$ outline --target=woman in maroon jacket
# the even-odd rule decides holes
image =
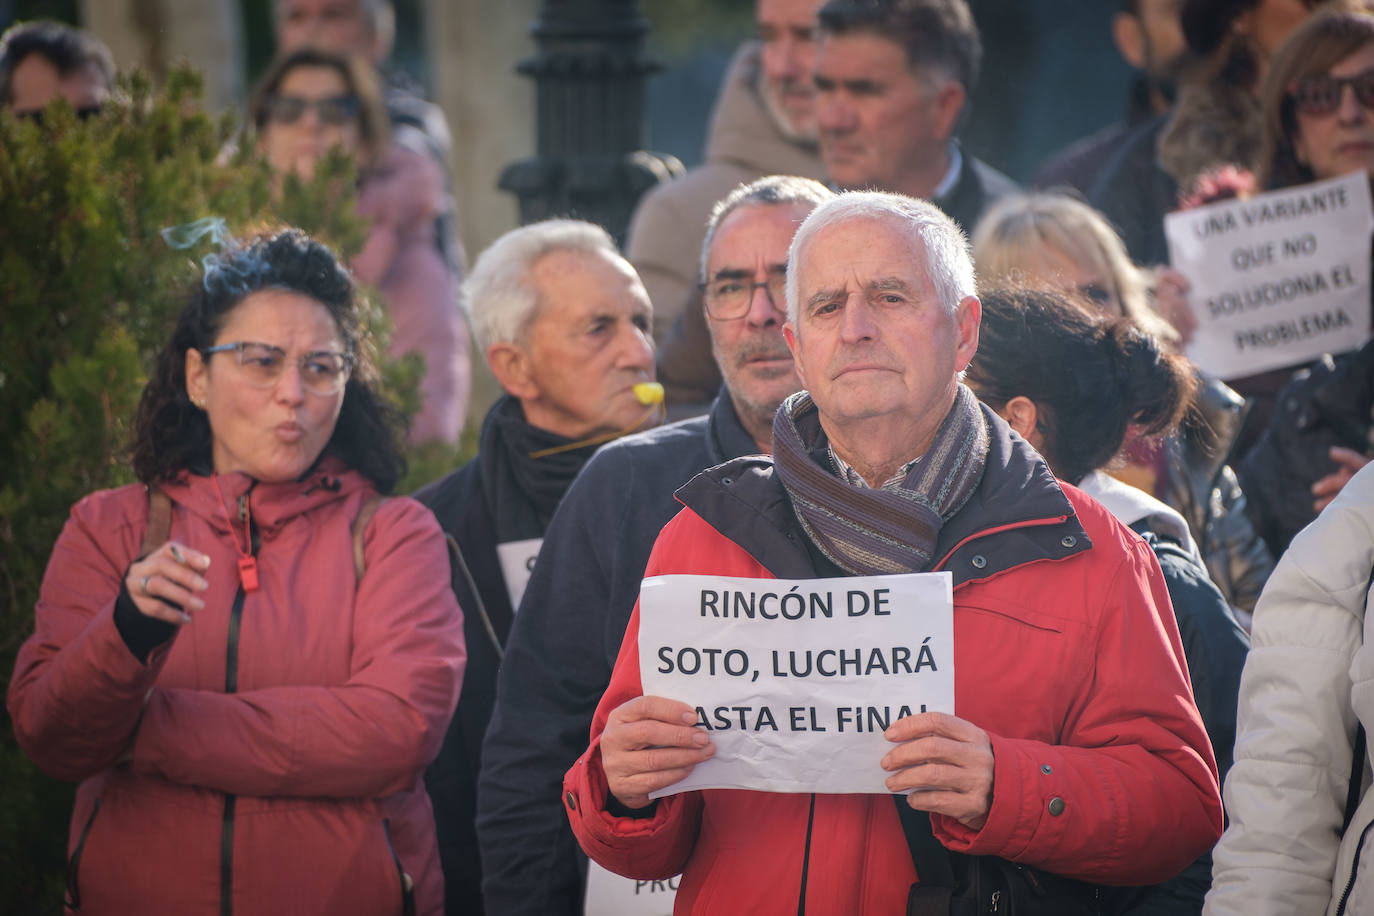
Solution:
[[[437,751],[458,694],[465,660],[460,614],[444,575],[423,574],[446,568],[445,542],[430,512],[409,499],[380,500],[404,468],[375,381],[351,279],[328,249],[292,229],[213,255],[156,366],[134,422],[133,466],[141,483],[89,495],[76,506],[53,551],[36,610],[36,632],[21,648],[7,698],[20,745],[51,776],[81,782],[71,825],[67,906],[85,913],[437,913],[443,904],[432,817],[420,774]]]

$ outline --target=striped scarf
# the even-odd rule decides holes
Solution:
[[[959,511],[981,479],[988,449],[988,431],[975,395],[961,383],[952,407],[942,422],[928,451],[898,487],[881,489],[857,488],[826,471],[808,454],[823,438],[818,411],[809,393],[802,391],[789,397],[776,413],[773,430],[774,465],[806,534],[826,557],[843,569],[856,575],[920,572],[929,568],[941,525]]]

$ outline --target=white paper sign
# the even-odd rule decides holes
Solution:
[[[638,880],[617,875],[601,867],[594,861],[589,860],[583,916],[672,916],[679,878],[675,877],[667,880]]]
[[[1172,265],[1187,277],[1198,328],[1185,353],[1203,370],[1224,380],[1306,362],[1326,352],[1339,353],[1359,347],[1371,334],[1370,259],[1374,216],[1366,173],[1358,172],[1343,177],[1166,215],[1165,228]]]
[[[699,726],[708,730],[717,752],[685,779],[652,796],[706,788],[734,788],[781,792],[888,793],[880,760],[893,745],[882,736],[886,726],[906,715],[924,710],[954,713],[952,575],[940,573],[802,580],[753,579],[682,575],[651,577],[641,584],[639,645],[643,692],[683,701],[698,708]]]
[[[503,577],[506,584],[513,612],[518,609],[519,604],[527,585],[536,559],[542,543],[542,537],[524,540],[500,543],[496,547]]]

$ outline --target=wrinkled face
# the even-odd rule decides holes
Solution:
[[[1332,178],[1363,168],[1374,178],[1374,113],[1359,102],[1352,87],[1342,86],[1336,111],[1316,114],[1296,113],[1297,133],[1293,141],[1296,158],[1311,169],[1318,180]],[[1338,78],[1348,78],[1374,69],[1374,45],[1367,45],[1331,67],[1329,74]]]
[[[756,20],[758,35],[763,44],[762,61],[765,83],[765,100],[770,111],[787,134],[798,138],[814,138],[816,134],[812,72],[815,56],[814,26],[816,12],[820,4],[815,0],[756,0]]]
[[[362,54],[375,60],[375,37],[371,24],[363,7],[363,0],[277,0],[277,16],[276,21],[278,53],[287,53],[306,46],[312,46],[327,51]]]
[[[755,285],[785,277],[788,249],[795,231],[813,208],[803,204],[775,205],[740,206],[718,225],[707,260],[707,292],[752,287],[747,311],[739,317],[720,320],[708,316],[714,355],[737,411],[754,437],[766,437],[775,411],[783,399],[801,388],[793,359],[781,331],[786,317],[786,301],[779,295],[775,302],[766,286]]]
[[[268,116],[260,134],[259,147],[278,176],[292,171],[306,181],[311,180],[316,162],[336,146],[351,155],[358,155],[362,145],[360,120],[355,101],[343,76],[331,66],[297,66],[288,72],[277,87],[275,100],[268,101]],[[344,108],[348,108],[346,121],[336,123]],[[351,100],[351,105],[345,105],[344,100]]]
[[[344,398],[343,391],[327,395],[314,394],[304,386],[298,361],[302,354],[324,351],[343,352],[344,346],[337,324],[323,304],[301,293],[270,289],[251,294],[230,311],[212,345],[243,341],[269,344],[286,352],[285,367],[274,385],[265,388],[252,384],[252,373],[240,365],[238,352],[221,352],[205,356],[194,350],[186,354],[187,394],[207,412],[211,430],[213,466],[218,473],[242,472],[262,482],[283,482],[298,479],[315,463],[334,431]]]
[[[651,307],[643,286],[633,268],[621,258],[598,252],[559,250],[543,256],[532,269],[532,279],[540,295],[541,305],[520,346],[530,385],[528,392],[514,392],[521,400],[526,419],[531,425],[574,439],[626,430],[644,421],[647,409],[633,394],[633,385],[654,379],[654,353],[651,335]]]
[[[953,402],[958,378],[976,351],[980,308],[977,298],[966,297],[953,311],[938,301],[926,268],[926,255],[920,242],[889,216],[850,218],[820,230],[804,245],[798,257],[798,319],[784,328],[803,386],[812,394],[828,432],[880,418],[909,427],[913,444],[927,445]]]
[[[905,49],[895,41],[863,32],[821,37],[814,78],[817,91],[816,109],[821,154],[830,179],[841,188],[905,191],[937,161],[949,136],[935,116],[936,93],[908,69]]]
[[[53,99],[60,95],[78,112],[93,110],[104,103],[109,93],[103,77],[98,68],[92,65],[79,68],[65,77],[41,53],[31,53],[20,61],[13,71],[11,85],[12,103],[10,107],[17,115],[40,111]]]
[[[1115,283],[1093,264],[1079,261],[1051,243],[1045,243],[1034,249],[1025,251],[1016,266],[1022,275],[1019,280],[1029,286],[1044,287],[1069,294],[1069,300],[1075,305],[1092,307],[1095,314],[1119,317],[1124,314]]]

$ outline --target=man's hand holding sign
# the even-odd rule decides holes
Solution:
[[[897,720],[884,734],[887,739],[898,744],[882,758],[882,767],[894,772],[886,781],[887,788],[894,793],[909,791],[908,803],[917,810],[946,815],[956,819],[972,830],[980,830],[985,823],[992,801],[994,770],[994,757],[988,733],[972,723],[953,715],[928,711]]]
[[[694,727],[698,719],[695,709],[683,702],[656,696],[639,696],[626,702],[611,713],[601,739],[601,753],[609,791],[627,809],[640,809],[652,804],[651,796],[689,776],[696,765],[711,758],[716,749],[706,732]]]

